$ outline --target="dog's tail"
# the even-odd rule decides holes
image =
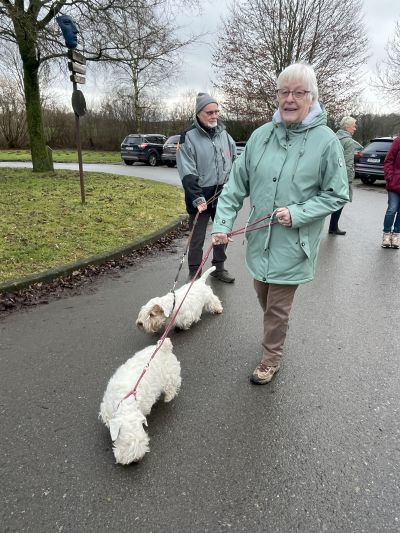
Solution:
[[[198,281],[205,283],[207,279],[212,272],[216,270],[216,267],[214,266],[212,266],[202,274]]]

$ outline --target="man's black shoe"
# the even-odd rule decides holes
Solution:
[[[340,235],[346,235],[346,231],[342,230],[340,230],[339,228],[335,230],[329,230],[329,234]]]
[[[228,283],[233,283],[236,279],[230,275],[228,271],[224,269],[224,270],[215,271],[210,274],[213,277],[223,282]]]

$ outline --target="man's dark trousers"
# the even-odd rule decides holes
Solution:
[[[203,259],[203,250],[209,219],[214,220],[216,208],[212,208],[199,214],[189,246],[188,258],[189,274],[194,276]],[[226,245],[213,246],[213,254],[212,265],[215,266],[217,271],[223,271],[226,258]],[[189,214],[189,228],[192,230],[196,214]]]

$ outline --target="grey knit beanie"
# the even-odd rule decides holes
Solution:
[[[196,114],[200,112],[205,106],[211,103],[215,103],[217,104],[216,100],[209,95],[210,94],[199,92],[196,98]]]

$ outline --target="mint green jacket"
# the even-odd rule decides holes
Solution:
[[[339,129],[336,134],[342,146],[344,153],[344,157],[347,174],[349,185],[349,193],[350,201],[352,201],[352,195],[353,197],[352,188],[352,184],[355,173],[354,166],[354,162],[355,144],[350,133],[344,130]]]
[[[302,124],[296,124],[286,127],[280,120],[279,110],[275,115],[273,121],[258,128],[251,136],[243,153],[237,158],[219,200],[213,226],[212,233],[228,233],[232,231],[237,213],[241,209],[245,198],[250,196],[250,207],[249,224],[281,207],[287,207],[291,213],[292,227],[287,227],[277,224],[255,231],[247,232],[246,264],[253,278],[264,282],[276,284],[301,284],[313,280],[317,256],[325,217],[344,206],[349,200],[349,188],[342,147],[334,132],[326,126],[326,112],[316,103]]]

